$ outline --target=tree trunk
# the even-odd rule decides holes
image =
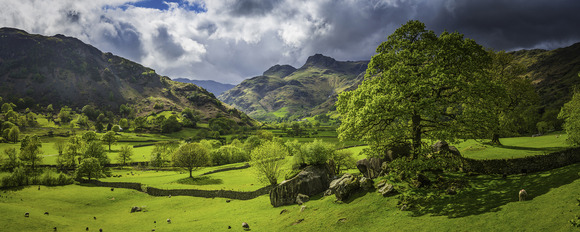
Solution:
[[[412,117],[412,123],[411,127],[412,131],[412,146],[413,150],[411,154],[411,159],[412,159],[416,158],[421,147],[421,127],[420,122],[421,124],[421,119],[420,115],[416,114],[415,113]]]
[[[500,146],[502,145],[499,139],[500,139],[500,138],[499,134],[495,133],[494,133],[492,137],[491,144],[494,145],[500,145]]]
[[[189,177],[192,178],[193,178],[192,175],[192,169],[189,169]]]

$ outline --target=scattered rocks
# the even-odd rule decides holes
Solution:
[[[346,222],[347,220],[347,218],[340,218],[340,220],[339,218],[337,222]]]
[[[378,182],[377,185],[377,189],[383,188],[382,187],[386,184],[387,184],[386,180],[382,180]]]
[[[519,192],[519,201],[525,201],[528,194],[527,194],[526,190],[522,189]]]
[[[405,204],[401,206],[400,210],[402,211],[406,211],[408,208],[409,207]]]
[[[359,181],[359,187],[366,191],[372,190],[374,187],[374,181],[371,179],[365,177],[361,177]]]
[[[25,217],[29,217],[29,212],[26,212],[24,215]]]
[[[461,156],[460,152],[459,151],[456,147],[452,146],[449,146],[447,142],[443,141],[439,140],[441,141],[438,141],[434,144],[431,146],[433,151],[436,152],[444,152],[457,156]]]
[[[228,226],[228,229],[231,229],[231,226]]]
[[[232,200],[228,199],[227,198],[226,203],[230,203],[231,201]]]
[[[46,212],[43,214],[48,216],[49,214],[49,212]]]
[[[335,195],[337,200],[340,201],[346,200],[352,193],[360,188],[359,184],[358,177],[353,175],[349,173],[345,173],[342,177],[331,182],[329,188]]]
[[[296,203],[299,205],[301,205],[306,202],[309,201],[309,197],[310,196],[299,193],[296,198]]]
[[[310,196],[321,193],[327,189],[330,182],[328,169],[326,165],[320,165],[316,166],[308,166],[297,175],[289,180],[286,180],[270,190],[270,202],[275,207],[292,204],[296,203],[296,198],[299,193]]]
[[[288,210],[287,209],[283,209],[280,213],[280,215],[281,215],[288,212]]]
[[[114,188],[109,189],[112,191],[114,191]]]
[[[300,209],[300,212],[306,211],[305,210],[307,207],[304,205],[302,205]]]
[[[302,222],[303,220],[304,222],[304,219],[300,219],[295,222],[291,224],[293,225],[296,225]]]
[[[143,211],[142,210],[140,207],[136,206],[135,206],[131,208],[131,212],[129,213],[139,212]]]
[[[332,191],[333,190],[327,189],[324,193],[325,198],[327,196],[331,196],[333,194]]]
[[[243,221],[242,226],[244,229],[249,229],[250,228],[248,223],[244,222]]]
[[[397,191],[395,190],[393,185],[385,182],[384,183],[380,189],[377,191],[384,197],[391,196],[397,194]]]
[[[171,222],[171,219],[167,218],[169,219],[166,220],[168,224],[171,224],[172,220]]]

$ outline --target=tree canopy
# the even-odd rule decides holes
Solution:
[[[196,168],[206,166],[209,164],[210,160],[209,155],[209,151],[202,145],[198,143],[187,143],[180,146],[175,152],[173,156],[173,161],[175,166],[181,167],[189,171],[189,177],[192,178],[192,171]]]
[[[564,121],[563,127],[568,135],[568,140],[572,145],[576,146],[580,145],[580,92],[575,92],[571,100],[563,106],[559,115],[558,116],[559,119],[563,119]]]
[[[418,153],[422,145],[422,138],[453,140],[473,132],[477,126],[489,124],[488,120],[489,112],[483,112],[487,108],[481,107],[493,92],[492,84],[485,74],[485,69],[491,59],[484,48],[471,39],[465,39],[462,34],[445,32],[438,36],[432,31],[426,29],[424,24],[418,21],[410,21],[398,29],[384,42],[379,45],[368,66],[364,81],[356,90],[341,93],[336,104],[341,117],[342,123],[338,130],[340,139],[355,139],[365,141],[376,151],[384,155],[391,147],[407,143],[410,139],[413,153]]]

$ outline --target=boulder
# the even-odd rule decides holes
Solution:
[[[371,179],[365,177],[361,177],[359,181],[359,187],[366,191],[372,190],[374,187],[374,181]]]
[[[310,196],[299,193],[296,198],[296,203],[299,205],[301,205],[306,202],[309,201],[309,197]]]
[[[383,183],[381,188],[379,188],[378,192],[384,197],[390,196],[395,194],[398,192],[393,188],[395,187],[391,184],[385,182]]]
[[[381,189],[386,183],[387,185],[387,181],[386,180],[382,180],[378,182],[376,187],[377,189]]]
[[[356,162],[357,167],[364,177],[372,179],[378,177],[382,170],[381,168],[382,164],[382,160],[379,158],[374,157],[370,158],[362,159]]]
[[[431,146],[434,153],[435,152],[444,152],[449,153],[456,156],[461,156],[460,152],[459,151],[456,147],[450,146],[449,146],[447,142],[439,140],[434,144]]]
[[[337,200],[340,201],[346,200],[352,193],[360,188],[359,180],[357,176],[352,175],[349,173],[345,173],[342,177],[331,182],[330,185],[329,189],[335,194]]]
[[[316,166],[308,166],[293,178],[284,181],[277,186],[271,189],[269,195],[271,204],[275,207],[284,205],[295,204],[298,194],[303,194],[308,196],[312,196],[324,192],[329,186],[330,181],[328,169],[326,165],[318,165]]]

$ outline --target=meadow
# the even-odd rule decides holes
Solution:
[[[155,197],[142,192],[128,189],[97,187],[87,184],[50,187],[36,185],[0,191],[0,222],[3,226],[2,231],[52,231],[55,226],[60,231],[83,231],[88,227],[90,231],[184,231],[226,231],[230,225],[233,231],[242,230],[241,223],[247,221],[252,231],[573,231],[578,230],[568,222],[580,213],[580,208],[576,199],[580,198],[580,163],[545,172],[509,176],[505,179],[498,175],[465,176],[469,185],[455,194],[436,199],[428,206],[412,211],[400,211],[397,206],[397,196],[383,197],[375,191],[358,193],[346,201],[336,201],[334,195],[325,197],[318,195],[311,198],[302,213],[298,204],[273,208],[267,195],[248,200],[230,200],[222,198],[201,198],[185,196]],[[258,181],[253,167],[199,176],[206,172],[229,167],[239,167],[245,163],[237,163],[221,166],[200,168],[194,171],[194,178],[190,179],[184,170],[168,168],[157,170],[128,167],[112,169],[113,175],[122,177],[101,178],[102,182],[137,182],[149,187],[168,189],[188,189],[253,191],[268,185]],[[503,146],[492,146],[480,141],[468,140],[454,144],[465,157],[480,159],[516,158],[534,155],[540,155],[567,148],[566,135],[558,132],[538,137],[502,138]],[[183,132],[166,135],[147,135],[123,132],[118,143],[113,146],[109,156],[115,164],[117,152],[122,145],[139,145],[150,144],[154,141],[173,140],[187,134]],[[64,137],[43,137],[44,164],[55,164],[57,151],[52,147],[55,142],[68,139]],[[153,146],[135,147],[134,162],[148,161]],[[324,131],[319,139],[336,144],[341,147],[333,133]],[[524,187],[529,193],[530,201],[518,202],[517,192]],[[356,146],[345,149],[352,151],[357,160],[365,157],[360,152],[367,146]],[[316,138],[301,138],[283,137],[284,140],[297,139],[302,142],[309,142]],[[293,157],[287,157],[284,168],[289,173]],[[0,151],[9,146],[19,148],[19,144],[0,144]],[[143,212],[129,213],[133,206],[144,208]],[[358,169],[349,169],[350,173],[358,173]],[[30,212],[30,217],[24,217],[24,212]],[[279,182],[285,179],[281,175]]]

